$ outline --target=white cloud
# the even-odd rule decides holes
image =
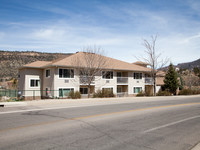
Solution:
[[[142,45],[142,39],[149,39],[151,35],[158,34],[157,49],[162,53],[163,57],[167,56],[172,59],[172,63],[176,63],[190,61],[197,59],[200,55],[200,46],[199,42],[200,32],[200,22],[189,18],[181,14],[177,14],[173,12],[160,10],[161,11],[154,11],[131,5],[128,7],[129,4],[122,4],[117,10],[115,7],[105,6],[99,6],[100,13],[107,19],[107,23],[101,23],[102,20],[92,14],[87,16],[88,17],[81,18],[82,14],[79,15],[71,13],[66,10],[56,8],[36,8],[40,9],[58,14],[66,15],[71,14],[70,19],[64,20],[59,19],[55,20],[46,20],[35,23],[34,21],[28,23],[20,22],[12,22],[8,25],[10,30],[0,32],[0,49],[7,49],[48,51],[52,50],[55,52],[75,52],[83,47],[83,46],[96,44],[104,48],[110,56],[119,59],[130,62],[136,61],[135,56],[139,56],[144,55],[145,48]],[[197,6],[192,6],[197,11]],[[83,20],[87,18],[89,20]]]
[[[36,39],[40,39],[40,40],[42,39],[47,40],[51,40],[49,41],[53,40],[57,40],[55,41],[60,40],[64,37],[65,33],[66,34],[64,30],[55,29],[51,28],[47,28],[49,29],[41,29],[37,30],[32,34],[34,38],[35,37]]]

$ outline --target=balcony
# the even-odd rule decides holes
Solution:
[[[117,77],[117,84],[128,84],[128,77]]]
[[[85,85],[86,85],[90,82],[91,78],[86,76],[82,76],[81,78],[80,76],[80,84]],[[94,78],[93,80],[92,78],[91,84],[95,84]]]
[[[145,84],[148,85],[153,85],[153,79],[149,77],[147,78],[145,78]]]

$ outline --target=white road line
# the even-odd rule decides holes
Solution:
[[[36,111],[51,110],[62,109],[69,108],[84,107],[97,106],[95,105],[84,105],[82,106],[71,106],[61,107],[57,107],[43,108],[34,109],[22,110],[10,111],[4,112],[0,112],[0,116],[2,114],[17,113],[24,112]]]
[[[198,116],[195,116],[184,119],[170,123],[160,126],[150,129],[147,130],[142,133],[147,133],[160,129],[174,125],[180,123],[190,120],[198,118],[200,118],[200,115],[196,115]]]

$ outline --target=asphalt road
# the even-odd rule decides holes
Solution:
[[[196,97],[184,97],[177,99],[173,97],[168,99],[162,98],[155,101],[148,101],[148,98],[143,102],[129,102],[105,105],[86,106],[82,107],[80,106],[69,108],[62,107],[47,109],[43,106],[41,109],[28,107],[19,107],[10,109],[8,108],[0,108],[0,150],[45,150],[47,149],[52,150],[56,149],[71,150],[189,150],[200,142],[200,96]],[[30,112],[29,109],[33,109]]]

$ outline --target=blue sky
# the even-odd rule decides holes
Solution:
[[[162,54],[163,57],[169,57],[174,64],[196,60],[200,58],[200,0],[0,0],[0,49],[5,50],[12,50],[31,51],[33,50],[43,52],[61,52],[68,53],[80,51],[85,47],[89,45],[94,45],[101,46],[105,51],[106,55],[112,57],[129,62],[137,61],[136,57],[141,57],[145,56],[144,49],[142,43],[144,39],[150,40],[151,35],[158,35],[157,44],[157,52]]]

